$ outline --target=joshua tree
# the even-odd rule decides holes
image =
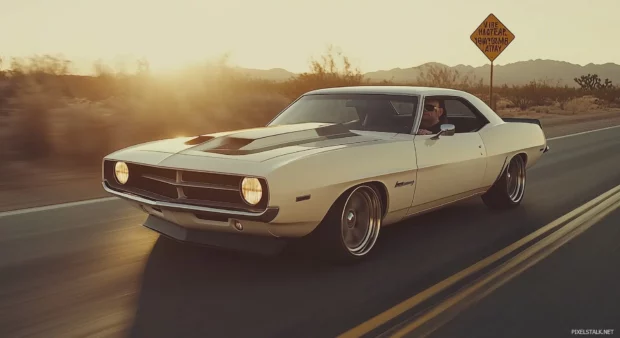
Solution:
[[[589,74],[587,75],[583,75],[579,78],[574,78],[574,81],[579,84],[582,89],[587,90],[597,90],[608,89],[613,88],[612,80],[606,79],[603,83],[597,74]]]

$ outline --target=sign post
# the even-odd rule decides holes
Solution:
[[[470,38],[476,45],[487,57],[491,61],[490,72],[489,105],[493,110],[493,62],[506,48],[515,38],[514,34],[508,30],[506,26],[502,24],[494,14],[490,14],[478,27],[471,35]]]

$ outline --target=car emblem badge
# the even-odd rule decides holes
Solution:
[[[400,187],[406,186],[409,185],[413,185],[415,181],[413,180],[411,181],[399,182],[397,181],[395,185],[395,188]]]

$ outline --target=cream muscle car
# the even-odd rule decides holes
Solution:
[[[515,207],[523,201],[526,183],[526,170],[535,164],[549,148],[540,121],[533,119],[502,119],[480,99],[466,92],[448,89],[400,86],[359,86],[315,90],[302,95],[281,112],[265,127],[162,140],[129,147],[113,153],[103,159],[103,186],[106,191],[128,201],[149,215],[143,226],[177,240],[241,250],[279,249],[288,239],[299,238],[312,241],[319,253],[345,260],[359,260],[370,253],[383,227],[473,196],[480,196],[488,207],[498,209]],[[422,124],[429,112],[441,112],[442,123],[423,133]]]

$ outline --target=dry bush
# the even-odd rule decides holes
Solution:
[[[0,108],[18,109],[11,118],[11,125],[9,130],[3,133],[11,135],[4,148],[8,158],[14,158],[28,160],[45,157],[50,154],[53,150],[49,140],[50,132],[49,110],[63,104],[59,101],[66,90],[65,76],[70,72],[70,61],[50,56],[35,56],[30,58],[17,58],[12,60],[10,69],[6,72],[4,82],[0,89],[0,94],[3,98]]]
[[[75,165],[90,164],[100,165],[100,158],[114,148],[112,131],[113,121],[113,112],[104,106],[102,102],[93,102],[82,99],[71,99],[66,101],[64,107],[49,110],[50,130],[50,142],[54,150],[54,155],[70,162]]]
[[[26,160],[48,156],[52,150],[49,140],[49,110],[58,105],[58,97],[51,93],[45,90],[45,88],[35,82],[24,81],[20,84],[17,96],[10,99],[8,103],[12,106],[21,108],[14,115],[11,121],[9,142],[7,142],[8,151],[18,158]]]
[[[510,88],[506,85],[497,90],[500,92],[499,95],[511,103],[506,105],[507,108],[518,108],[522,111],[528,110],[527,109],[534,104],[533,103],[532,99],[527,95],[526,91],[522,87],[514,86],[514,85]]]
[[[50,77],[70,74],[71,67],[71,61],[58,56],[56,57],[49,55],[40,56],[36,55],[28,58],[13,58],[11,62],[10,69],[7,73],[9,77],[25,76],[27,75],[31,77]]]
[[[592,96],[586,96],[572,99],[565,103],[564,108],[567,111],[573,114],[581,113],[600,108],[600,104],[597,104],[598,100]]]
[[[495,102],[496,107],[494,108],[499,109],[504,109],[511,108],[515,105],[511,101],[498,95],[494,102]]]
[[[357,86],[368,82],[364,80],[363,75],[359,69],[353,67],[348,57],[344,56],[342,52],[338,50],[334,50],[333,46],[328,46],[327,50],[325,55],[321,56],[321,60],[312,60],[310,66],[310,72],[303,73],[288,81],[282,89],[281,93],[291,99],[295,98],[304,93],[315,89],[351,86]]]
[[[547,106],[535,106],[530,108],[530,110],[532,110],[538,114],[549,114],[550,112],[550,108]]]
[[[616,86],[614,87],[608,87],[593,91],[590,91],[589,94],[595,97],[604,101],[609,105],[616,107],[620,104],[620,86]]]
[[[0,110],[0,175],[5,174],[8,164],[11,153],[10,143],[11,141],[10,124],[12,121],[13,116],[13,112],[8,111],[4,110]]]
[[[435,65],[430,64],[422,67],[416,83],[421,86],[449,88],[477,92],[481,92],[483,87],[483,80],[477,78],[471,74],[463,74],[457,70],[448,67]]]
[[[563,110],[563,105],[568,101],[579,96],[578,90],[567,86],[561,87],[557,83],[553,84],[551,80],[531,80],[528,84],[521,86],[510,86],[505,85],[497,89],[498,94],[513,103],[508,106],[518,108],[523,111],[533,107],[554,106],[560,106]]]

